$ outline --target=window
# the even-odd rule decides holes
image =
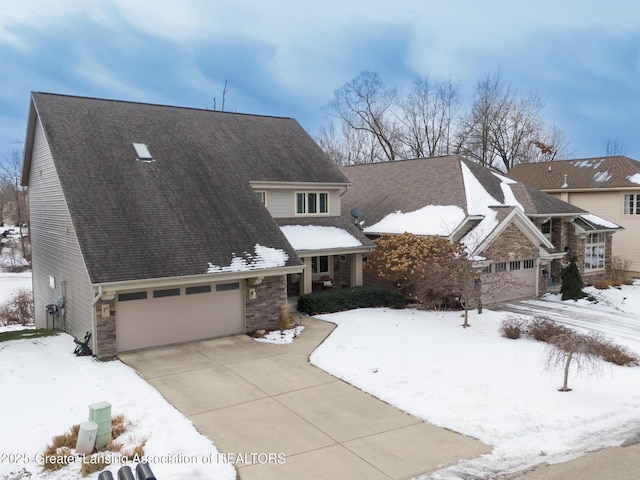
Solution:
[[[205,285],[203,286],[186,287],[186,295],[196,294],[203,293],[207,293],[211,292],[211,286],[209,285]]]
[[[226,291],[238,289],[240,288],[240,286],[238,282],[234,282],[236,283],[232,283],[220,284],[216,285],[216,290],[217,292],[222,291]]]
[[[545,237],[549,240],[551,240],[552,222],[551,220],[548,221],[541,224],[541,231]]]
[[[523,268],[526,269],[530,269],[534,268],[535,264],[535,260],[533,259],[528,259],[523,261]]]
[[[118,301],[129,301],[136,300],[145,299],[147,298],[147,294],[146,290],[141,292],[123,293],[118,295]]]
[[[171,288],[173,289],[154,290],[153,293],[153,298],[158,298],[174,296],[179,296],[180,294],[180,288]]]
[[[585,243],[585,270],[605,269],[606,233],[591,233],[586,236]]]
[[[494,272],[497,273],[503,272],[507,270],[507,266],[506,262],[500,262],[494,264]]]
[[[640,193],[636,194],[625,194],[624,201],[624,215],[640,215]]]
[[[296,214],[324,214],[328,213],[328,193],[320,192],[296,192]]]
[[[329,256],[319,256],[317,257],[311,257],[311,266],[312,274],[329,273]]]
[[[264,191],[256,191],[257,197],[258,195],[259,200],[262,204],[266,206],[266,192]]]
[[[517,260],[519,261],[510,261],[509,264],[509,268],[511,271],[520,270],[521,268],[521,261]]]

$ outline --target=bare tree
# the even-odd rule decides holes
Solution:
[[[503,80],[499,71],[493,75],[480,79],[477,84],[475,98],[462,130],[461,152],[484,166],[496,168],[508,172],[515,164],[532,161],[541,154],[550,156],[559,150],[558,145],[546,139],[546,126],[540,114],[545,104],[538,94],[532,92],[525,96],[520,95],[517,90]],[[561,138],[559,131],[552,131],[558,142]],[[535,147],[541,151],[536,152]]]
[[[624,144],[617,139],[609,139],[606,141],[605,150],[606,156],[616,156],[625,155]]]
[[[0,162],[0,180],[7,190],[8,200],[14,203],[16,210],[17,225],[19,226],[22,252],[25,259],[30,263],[31,258],[29,244],[25,229],[28,222],[28,206],[26,188],[21,185],[22,165],[23,154],[18,150],[13,150],[10,154],[3,157]]]
[[[572,391],[568,386],[568,380],[570,369],[572,363],[576,365],[578,371],[586,367],[592,368],[596,368],[602,359],[597,353],[595,347],[599,342],[597,334],[582,334],[575,331],[570,331],[553,337],[549,340],[547,352],[547,368],[551,369],[559,367],[563,368],[563,386],[557,390],[564,392]]]
[[[461,100],[460,95],[460,85],[451,81],[432,82],[428,76],[418,76],[414,82],[413,86],[408,95],[400,100],[399,120],[402,127],[399,136],[401,143],[406,147],[408,156],[412,158],[421,158],[451,153],[458,112]]]
[[[397,132],[391,113],[396,97],[396,90],[385,88],[377,73],[364,71],[355,78],[345,84],[334,92],[334,98],[328,105],[329,114],[340,119],[349,127],[354,130],[364,132],[372,136],[380,147],[381,154],[375,161],[387,160],[392,161],[396,160],[398,147]]]
[[[373,136],[361,130],[354,130],[344,123],[341,123],[337,128],[335,123],[331,121],[326,121],[320,127],[319,134],[314,137],[316,141],[327,155],[339,166],[343,166],[364,163],[371,163],[377,161],[383,154],[379,144]]]

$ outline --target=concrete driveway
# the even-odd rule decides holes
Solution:
[[[334,328],[333,324],[306,317],[301,320],[306,329],[292,345],[260,344],[245,335],[182,344],[120,355],[121,360],[135,369],[172,404],[193,422],[197,429],[213,441],[221,452],[232,458],[242,480],[265,479],[291,480],[304,478],[325,479],[405,479],[490,452],[489,447],[474,439],[427,424],[369,395],[309,364],[309,355]]]

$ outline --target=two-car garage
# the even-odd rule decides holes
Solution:
[[[169,286],[160,288],[119,291],[116,297],[116,351],[121,352],[200,339],[236,334],[244,332],[244,307],[243,282],[218,283],[184,286]]]

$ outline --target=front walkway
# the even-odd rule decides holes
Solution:
[[[197,429],[213,441],[221,453],[239,455],[250,463],[235,463],[241,480],[266,479],[290,480],[303,478],[326,479],[405,479],[430,472],[464,459],[472,458],[490,452],[489,447],[474,439],[427,424],[369,395],[309,364],[309,355],[334,328],[333,324],[305,317],[302,322],[306,328],[292,345],[259,344],[245,335],[176,345],[120,355],[122,361],[133,367],[171,403],[194,423]]]

